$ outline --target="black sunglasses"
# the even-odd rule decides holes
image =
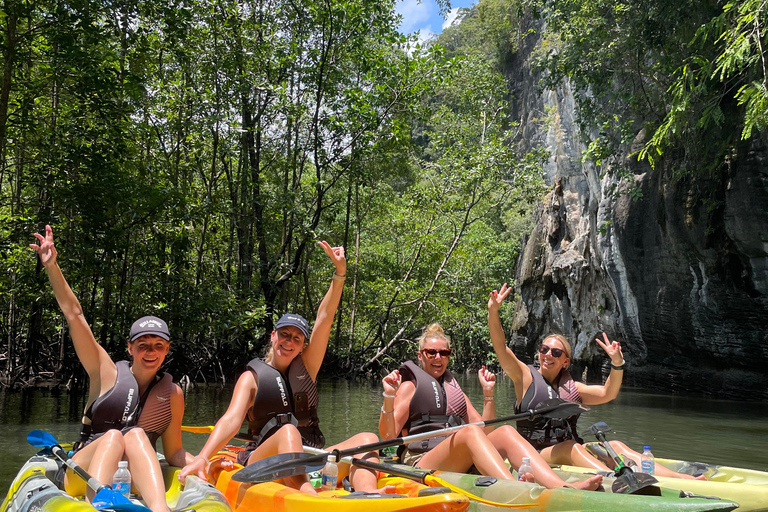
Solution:
[[[551,348],[551,353],[552,357],[557,358],[561,357],[563,355],[564,351],[563,349],[557,348]],[[542,345],[539,349],[539,353],[547,355],[550,351],[550,347],[546,345]]]
[[[428,358],[433,359],[439,354],[441,357],[446,358],[450,356],[453,350],[449,349],[443,349],[439,350],[433,349],[424,349],[421,351],[426,354]]]

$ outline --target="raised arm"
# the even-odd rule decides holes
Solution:
[[[324,359],[334,319],[342,293],[346,274],[346,263],[344,247],[332,247],[325,240],[318,243],[328,255],[335,267],[335,271],[332,277],[330,286],[318,308],[316,319],[312,330],[309,344],[303,351],[302,356],[304,364],[311,377],[315,380]]]
[[[97,342],[85,318],[80,304],[64,277],[62,272],[57,263],[57,252],[54,243],[52,228],[47,224],[45,236],[35,233],[39,244],[29,244],[38,254],[40,260],[46,271],[56,299],[68,324],[72,341],[78,357],[89,376],[91,388],[98,389],[103,381],[114,381],[116,374],[116,367],[106,352]],[[111,386],[111,382],[103,383]]]
[[[488,304],[488,323],[491,341],[495,352],[504,372],[511,378],[513,382],[518,404],[522,399],[525,391],[531,383],[531,376],[526,365],[517,358],[511,349],[507,347],[504,333],[498,313],[500,306],[511,290],[505,282],[499,291],[495,290],[491,292]]]
[[[384,398],[379,421],[379,433],[381,438],[385,440],[394,438],[399,436],[408,418],[410,401],[415,391],[415,386],[410,382],[406,382],[401,385],[402,379],[398,370],[394,370],[382,380]]]
[[[219,419],[204,446],[197,456],[180,472],[178,478],[183,483],[187,475],[195,473],[202,479],[207,480],[206,470],[212,456],[224,447],[238,432],[254,399],[258,387],[251,371],[247,371],[240,376],[237,382],[228,408],[224,415]]]
[[[622,383],[624,371],[624,360],[620,343],[616,341],[610,342],[606,333],[603,333],[604,342],[597,338],[596,341],[611,359],[611,371],[604,385],[587,385],[579,382],[575,383],[585,405],[596,405],[609,402],[617,397]]]

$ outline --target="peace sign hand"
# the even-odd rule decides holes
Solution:
[[[512,289],[511,287],[508,287],[507,283],[504,283],[500,290],[493,290],[490,294],[488,305],[489,311],[498,311],[498,309]]]
[[[48,267],[56,263],[57,253],[54,243],[52,229],[49,225],[46,225],[46,233],[44,237],[38,233],[34,233],[34,235],[38,240],[39,244],[29,244],[29,246],[37,252],[44,267]]]
[[[611,342],[608,337],[606,333],[603,333],[604,343],[600,339],[596,339],[596,341],[611,359],[612,363],[617,366],[623,364],[624,360],[620,343],[616,341]]]

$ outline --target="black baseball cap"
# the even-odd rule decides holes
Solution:
[[[153,316],[144,316],[134,322],[131,328],[130,333],[129,341],[133,341],[138,338],[144,335],[156,335],[170,342],[170,336],[167,324],[160,318]]]
[[[281,317],[275,325],[275,330],[276,330],[282,327],[291,326],[297,327],[305,336],[305,341],[307,341],[309,337],[308,323],[306,319],[302,316],[298,314],[292,313],[286,313]]]

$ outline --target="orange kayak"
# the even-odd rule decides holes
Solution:
[[[388,478],[386,484],[396,486],[395,494],[366,494],[350,493],[342,489],[320,492],[316,495],[311,495],[275,482],[254,484],[232,481],[232,475],[243,466],[235,464],[233,471],[225,470],[214,474],[216,488],[222,492],[235,512],[254,512],[258,511],[285,512],[359,512],[363,509],[367,512],[464,512],[469,506],[469,498],[460,494],[449,492],[437,492],[432,488],[407,479],[394,479]],[[233,460],[233,452],[221,452],[213,460]]]

